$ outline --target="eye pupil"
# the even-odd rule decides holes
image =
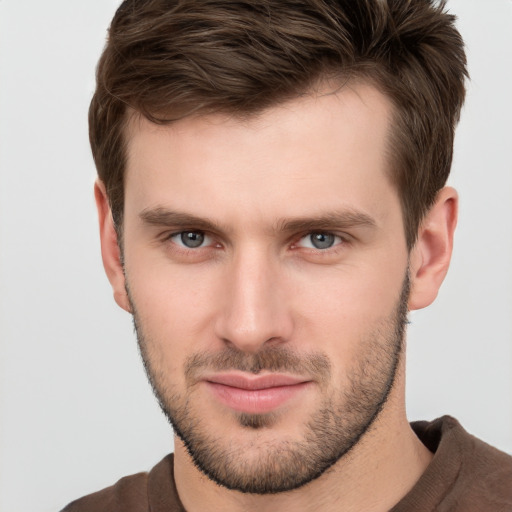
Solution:
[[[199,232],[190,231],[186,231],[181,233],[181,240],[183,244],[187,247],[191,248],[195,248],[201,246],[204,241],[204,234]]]
[[[314,247],[318,249],[325,249],[329,248],[333,246],[336,237],[332,234],[324,233],[314,233],[310,235],[311,242]]]

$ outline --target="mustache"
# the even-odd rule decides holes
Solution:
[[[187,381],[191,382],[197,380],[197,376],[206,370],[217,372],[235,370],[256,374],[265,370],[271,372],[284,372],[312,377],[322,381],[328,379],[331,373],[331,363],[327,356],[322,353],[316,352],[300,355],[286,348],[266,347],[256,353],[246,353],[231,346],[219,352],[202,352],[191,355],[185,362],[185,374]]]

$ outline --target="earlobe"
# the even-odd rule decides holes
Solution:
[[[436,201],[427,214],[419,229],[417,241],[411,252],[410,259],[411,292],[409,300],[409,310],[415,310],[423,308],[431,304],[435,299],[448,270],[452,253],[454,233],[457,221],[458,203],[458,194],[452,187],[445,187],[438,194]]]
[[[121,259],[121,253],[109,203],[103,182],[98,179],[95,184],[94,189],[95,198],[98,214],[102,259],[104,268],[113,290],[114,298],[117,304],[126,311],[132,313],[125,286],[125,279],[123,267]]]

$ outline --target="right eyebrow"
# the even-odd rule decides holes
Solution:
[[[223,227],[218,224],[209,220],[186,213],[171,210],[161,207],[157,207],[158,208],[145,209],[140,212],[139,217],[145,224],[158,227],[171,227],[179,229],[183,229],[187,228],[210,232],[218,232],[223,231]]]

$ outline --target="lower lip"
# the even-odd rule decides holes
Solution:
[[[248,390],[207,381],[206,383],[218,401],[230,408],[239,412],[251,414],[262,414],[271,412],[281,406],[295,397],[306,389],[310,383],[304,382],[292,385],[280,386],[255,390]]]

